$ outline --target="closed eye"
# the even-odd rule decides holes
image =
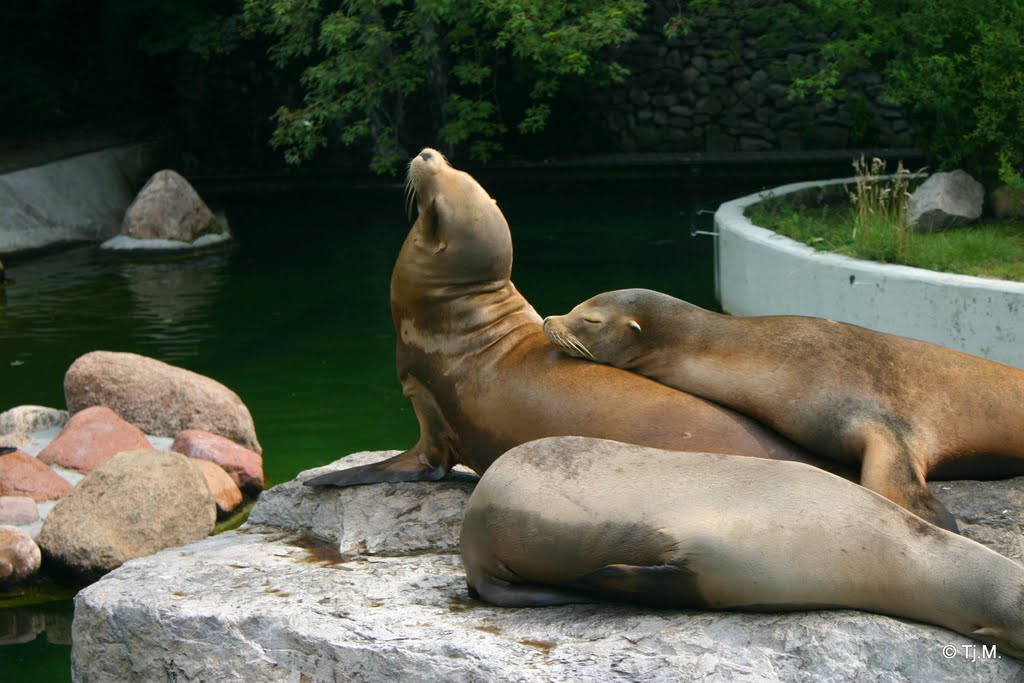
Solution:
[[[601,322],[600,320],[589,318],[584,318],[584,322],[591,324],[600,324]]]

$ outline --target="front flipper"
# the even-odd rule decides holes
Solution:
[[[385,482],[436,481],[444,477],[458,461],[458,438],[448,423],[431,391],[412,375],[407,375],[403,381],[403,393],[411,400],[420,428],[420,440],[414,447],[401,454],[380,462],[337,471],[311,478],[302,482],[308,486],[333,486],[342,487]]]
[[[709,605],[700,592],[697,575],[684,566],[670,565],[644,566],[621,564],[611,564],[590,573],[573,582],[571,587],[593,594],[597,594],[618,600],[662,607],[705,608]]]
[[[444,466],[432,466],[421,461],[416,447],[401,454],[379,462],[326,473],[303,481],[305,486],[332,486],[343,487],[385,482],[428,481],[436,481],[444,477],[451,468]]]

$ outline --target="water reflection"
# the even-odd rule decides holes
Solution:
[[[173,362],[197,354],[202,341],[213,334],[213,320],[209,312],[215,298],[222,288],[226,279],[229,256],[225,251],[186,259],[180,258],[162,262],[124,262],[117,268],[132,301],[131,309],[136,322],[133,333],[143,343],[157,344],[163,351],[162,359]]]
[[[33,608],[27,607],[0,610],[0,646],[30,643],[45,632],[46,642],[59,645],[71,645],[72,614],[57,612],[52,609]]]
[[[48,348],[77,348],[81,339],[92,348],[75,349],[82,353],[100,348],[145,352],[171,362],[195,355],[202,342],[213,334],[213,323],[209,311],[226,280],[231,257],[230,251],[156,258],[114,257],[102,254],[94,247],[83,247],[26,260],[7,267],[17,283],[0,288],[0,377],[4,366],[20,365],[45,356]]]

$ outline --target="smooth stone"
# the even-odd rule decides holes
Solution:
[[[34,457],[20,450],[4,455],[0,455],[0,496],[27,496],[37,501],[45,501],[65,497],[72,489],[72,485],[48,466]]]
[[[0,525],[0,585],[17,583],[36,573],[40,569],[42,559],[39,547],[27,533],[14,526],[6,525]]]
[[[220,223],[188,181],[176,171],[165,169],[152,175],[125,211],[121,232],[125,236],[138,239],[172,240],[182,243],[191,243],[203,235],[222,232]]]
[[[39,520],[39,513],[36,501],[32,498],[27,496],[0,496],[0,525],[10,525],[15,526],[31,524]]]
[[[251,414],[239,397],[224,385],[208,377],[137,354],[100,351],[95,351],[79,357],[67,371],[64,382],[65,396],[69,411],[73,414],[93,405],[106,405],[151,436],[173,437],[183,429],[201,429],[230,439],[258,453],[263,452],[257,440]]]
[[[84,473],[90,472],[117,453],[148,448],[150,443],[143,432],[106,406],[96,405],[73,414],[59,435],[38,454],[40,462]]]
[[[226,514],[235,509],[241,502],[243,497],[239,488],[226,471],[216,463],[206,460],[191,458],[191,463],[200,470],[204,478],[219,511]]]
[[[196,459],[207,460],[217,464],[226,471],[239,488],[253,492],[262,491],[264,484],[263,464],[261,455],[226,438],[203,430],[189,429],[177,433],[170,447],[174,451]]]
[[[202,473],[188,458],[179,454],[154,451],[132,451],[118,454],[88,474],[64,500],[49,513],[39,537],[39,545],[57,568],[81,578],[94,579],[131,559],[151,554],[168,547],[182,545],[209,535],[216,521],[216,506]]]

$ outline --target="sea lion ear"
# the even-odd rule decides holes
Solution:
[[[639,333],[642,331],[640,325],[634,320],[628,320],[628,327],[634,330]]]

